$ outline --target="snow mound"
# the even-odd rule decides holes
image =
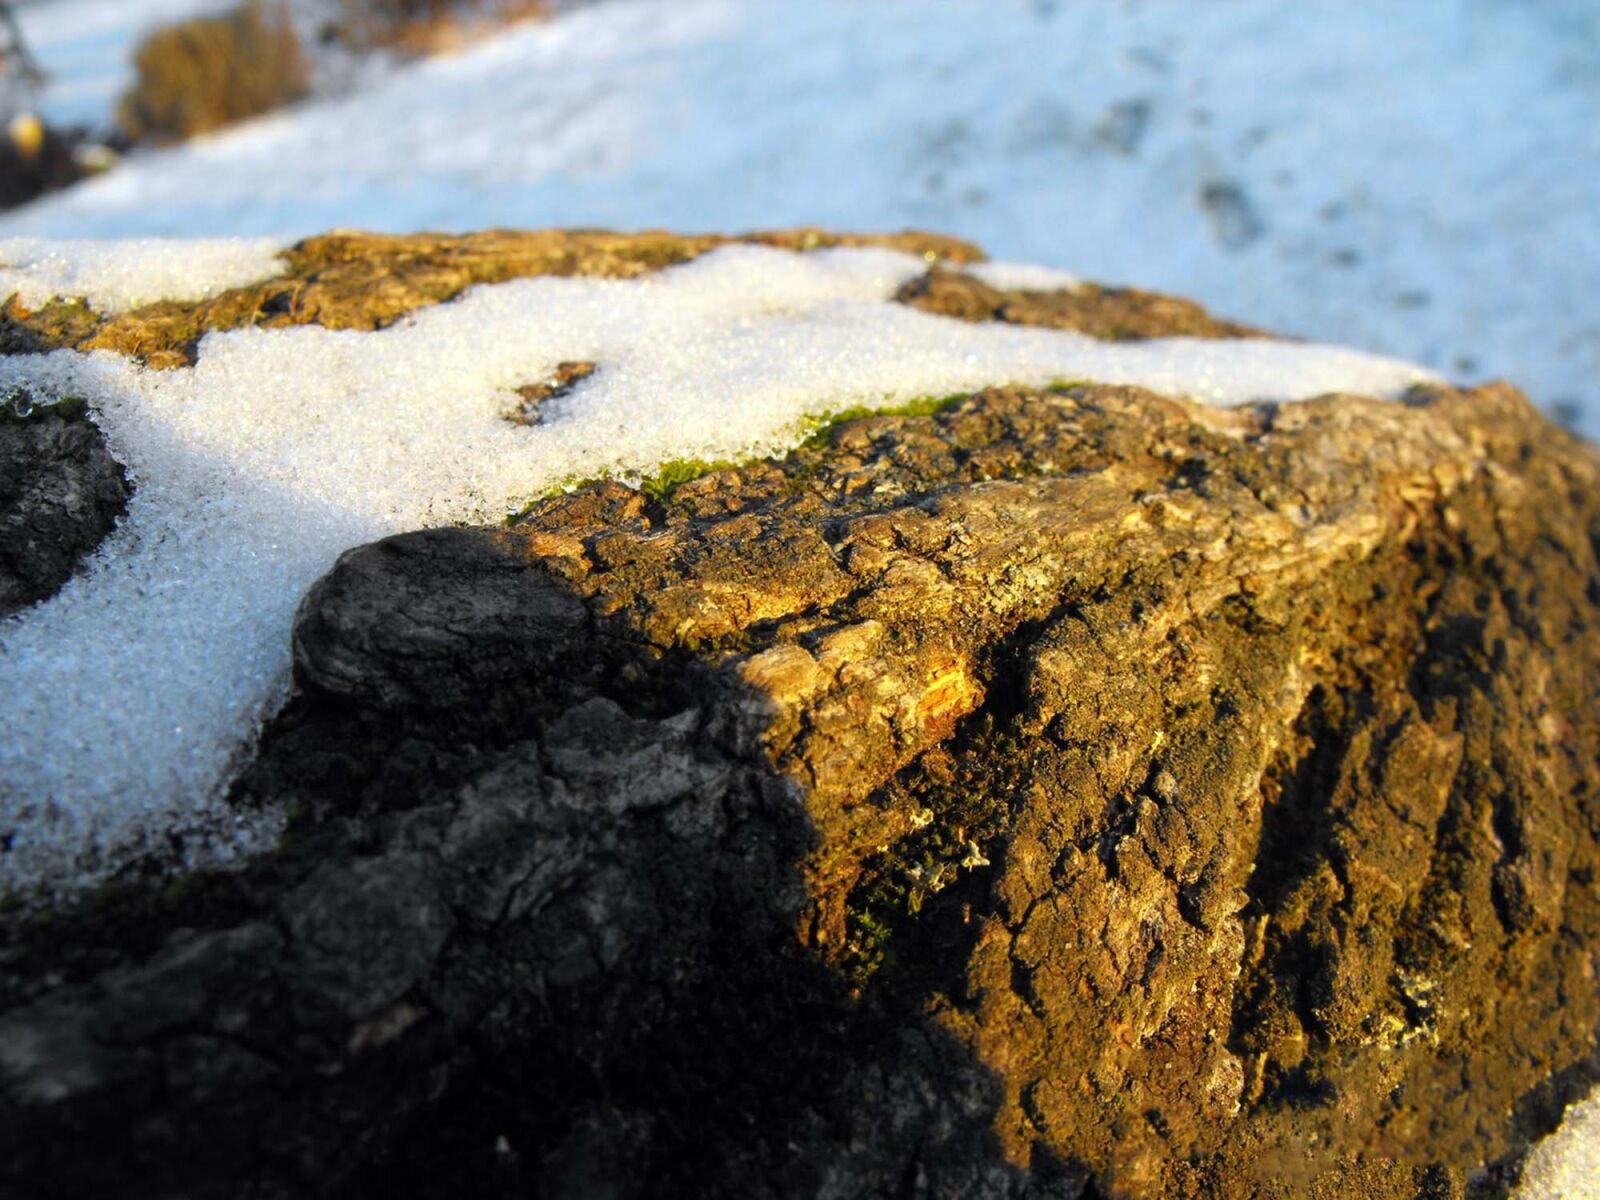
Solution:
[[[0,300],[14,293],[23,305],[34,309],[56,298],[80,298],[102,313],[123,311],[162,299],[193,301],[279,274],[284,266],[279,256],[286,244],[278,238],[225,238],[198,240],[150,238],[113,241],[0,238]]]
[[[1428,376],[1408,364],[1330,347],[1258,341],[1099,342],[1077,333],[958,322],[890,302],[896,290],[926,267],[919,258],[882,250],[835,250],[803,255],[738,245],[638,281],[538,278],[482,287],[377,332],[253,328],[206,336],[193,369],[151,371],[107,352],[0,358],[0,390],[24,386],[40,396],[82,395],[137,486],[125,521],[59,595],[0,625],[0,829],[11,833],[11,851],[0,856],[0,890],[83,887],[150,850],[189,864],[220,861],[267,844],[277,827],[269,819],[241,825],[219,794],[288,685],[290,624],[299,598],[345,549],[397,532],[450,522],[492,522],[565,482],[603,475],[634,478],[678,457],[736,458],[792,446],[805,417],[855,405],[882,406],[994,384],[1088,378],[1140,384],[1221,404],[1340,391],[1392,395]],[[562,360],[593,360],[599,369],[525,427],[506,421],[520,385],[547,379]]]

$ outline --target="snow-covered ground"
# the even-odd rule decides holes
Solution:
[[[460,55],[388,72],[360,88],[173,151],[139,155],[110,175],[0,218],[0,232],[62,236],[304,234],[335,226],[394,229],[567,225],[731,230],[807,222],[866,230],[918,226],[974,237],[994,254],[1193,295],[1228,316],[1406,357],[1461,380],[1509,376],[1549,409],[1600,437],[1600,12],[1593,0],[1310,0],[1232,0],[1069,3],[1035,0],[616,0],[513,31]],[[60,0],[22,10],[47,67],[106,57],[114,39],[147,22],[133,13],[211,7],[208,0]],[[79,70],[64,70],[46,111],[85,117],[92,90]],[[109,75],[99,73],[95,103],[109,103]]]

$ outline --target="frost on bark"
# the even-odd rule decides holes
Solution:
[[[646,492],[604,483],[544,503],[511,528],[419,531],[349,552],[304,600],[294,631],[297,695],[271,726],[232,800],[294,813],[284,845],[238,874],[139,881],[51,916],[11,917],[0,975],[0,1189],[17,1195],[1066,1196],[1446,1196],[1502,1194],[1522,1150],[1597,1073],[1595,957],[1600,944],[1600,460],[1503,386],[1417,391],[1402,405],[1349,396],[1223,412],[1125,387],[988,390],[931,415],[851,420],[793,455]]]

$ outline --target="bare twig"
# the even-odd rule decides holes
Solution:
[[[0,0],[0,75],[15,71],[20,79],[26,83],[35,85],[43,82],[45,75],[29,49],[8,0]]]

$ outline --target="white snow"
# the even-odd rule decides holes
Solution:
[[[278,256],[285,247],[279,239],[255,238],[184,239],[158,238],[129,239],[117,242],[0,237],[0,300],[14,293],[26,307],[36,308],[56,297],[85,299],[99,313],[119,312],[161,299],[196,301],[281,273],[285,266]]]
[[[1004,290],[1036,290],[1045,291],[1077,288],[1084,282],[1080,277],[1061,270],[1032,263],[1022,263],[996,260],[971,265],[963,268],[964,272],[977,278],[993,287]]]
[[[1427,376],[1415,366],[1337,348],[1265,342],[1162,341],[1116,345],[1065,332],[957,322],[890,302],[896,288],[925,268],[920,258],[876,249],[795,254],[759,247],[731,247],[641,281],[539,278],[480,288],[379,332],[249,329],[206,336],[194,369],[150,372],[109,353],[0,357],[0,390],[84,396],[137,485],[127,518],[92,560],[88,573],[0,628],[0,806],[13,846],[0,860],[0,889],[83,886],[178,833],[188,862],[224,860],[273,836],[271,821],[238,827],[218,795],[262,719],[284,695],[291,616],[302,594],[342,550],[395,532],[449,522],[494,521],[562,481],[605,473],[635,478],[676,457],[737,457],[792,445],[804,416],[857,404],[883,405],[995,383],[1087,378],[1138,383],[1223,404],[1343,390],[1390,395]],[[518,385],[549,377],[559,361],[594,360],[600,369],[529,428],[503,421]]]
[[[1514,1200],[1600,1200],[1600,1093],[1592,1095],[1569,1108],[1560,1127],[1532,1150],[1525,1165],[1521,1182],[1514,1193]]]
[[[1437,0],[1421,5],[1372,0],[1063,3],[1055,0],[617,0],[392,73],[352,95],[313,103],[174,150],[135,155],[106,176],[0,218],[0,232],[72,237],[177,234],[303,235],[338,226],[400,230],[565,225],[731,230],[807,222],[838,228],[926,227],[973,238],[998,257],[1050,264],[1098,281],[1155,287],[1195,297],[1220,314],[1290,333],[1399,355],[1461,380],[1508,376],[1549,409],[1575,405],[1582,429],[1600,432],[1600,8],[1590,0]],[[114,0],[60,0],[22,12],[65,38],[73,12],[102,12]]]

